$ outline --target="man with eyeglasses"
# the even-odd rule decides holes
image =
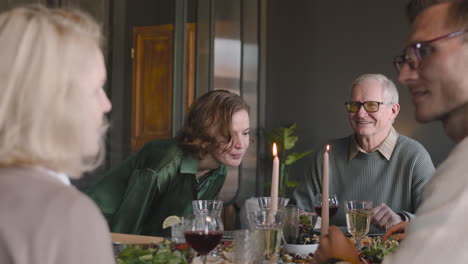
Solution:
[[[354,131],[353,135],[331,141],[330,162],[330,193],[336,194],[339,201],[352,200],[368,200],[373,201],[375,207],[372,212],[372,223],[378,228],[384,230],[403,221],[408,221],[413,218],[415,212],[419,205],[424,187],[431,177],[434,171],[434,166],[428,153],[421,144],[405,136],[399,135],[393,127],[393,123],[398,114],[400,109],[397,89],[392,81],[380,74],[364,74],[356,79],[352,84],[350,101],[345,102],[345,108],[348,113],[349,123]],[[322,160],[324,147],[314,157],[312,165],[304,181],[297,189],[294,194],[294,200],[299,207],[306,210],[314,210],[314,196],[322,192]],[[339,209],[336,215],[330,218],[331,225],[346,226],[346,215],[343,209]]]
[[[415,108],[415,118],[421,122],[441,120],[447,135],[457,144],[446,159],[439,167],[427,187],[420,207],[417,212],[415,220],[409,224],[406,238],[395,253],[384,258],[384,264],[399,263],[468,263],[468,226],[465,222],[468,218],[468,78],[468,33],[468,1],[454,1],[446,3],[431,5],[417,15],[403,53],[395,59],[394,63],[399,75],[399,81],[408,86]],[[343,259],[353,263],[360,263],[355,249],[336,227],[330,227],[329,235],[323,238],[315,257],[318,263],[326,263],[331,259]],[[392,229],[399,229],[398,225]]]

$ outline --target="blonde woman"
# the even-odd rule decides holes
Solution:
[[[53,263],[114,263],[108,229],[105,221],[93,202],[70,185],[69,177],[78,179],[82,173],[96,167],[102,158],[102,136],[105,131],[104,114],[111,110],[111,105],[102,88],[106,76],[102,53],[99,46],[101,35],[98,25],[87,15],[75,10],[51,9],[36,6],[15,8],[0,15],[0,208],[0,264]]]

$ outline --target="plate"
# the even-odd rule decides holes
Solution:
[[[366,235],[370,237],[384,236],[385,234],[386,233],[373,226],[371,226],[368,234]],[[348,231],[346,226],[338,226],[339,229],[347,236],[351,236],[351,235]],[[313,230],[313,232],[319,235],[321,233],[321,229],[319,228],[317,228]]]

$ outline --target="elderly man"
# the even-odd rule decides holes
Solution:
[[[372,222],[378,227],[383,228],[392,226],[404,220],[412,219],[420,203],[421,193],[434,172],[434,166],[428,153],[423,146],[414,140],[398,134],[392,125],[399,112],[398,93],[394,83],[381,74],[364,74],[356,79],[352,85],[350,101],[345,103],[350,124],[355,133],[347,137],[331,141],[330,162],[330,193],[335,193],[340,201],[351,200],[368,200],[373,201],[375,207],[372,215]],[[313,206],[313,196],[322,192],[322,160],[324,148],[316,154],[313,164],[303,184],[294,192],[294,198],[298,206],[307,210],[311,210]],[[330,220],[333,225],[346,226],[345,210],[339,209],[337,215]]]
[[[408,87],[414,103],[416,120],[422,122],[441,120],[447,135],[457,144],[448,157],[439,167],[425,192],[423,200],[414,220],[409,226],[406,238],[396,253],[385,258],[383,263],[468,263],[468,257],[468,227],[465,222],[468,217],[468,165],[467,161],[468,153],[468,40],[468,1],[453,1],[448,3],[436,4],[424,10],[415,18],[409,38],[406,43],[403,55],[396,57],[394,63],[399,73],[399,80]],[[353,247],[336,227],[331,227],[329,235],[322,239],[316,258],[320,264],[332,258],[343,259],[353,263],[360,263]]]

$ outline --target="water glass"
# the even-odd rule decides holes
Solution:
[[[359,251],[362,247],[361,240],[369,232],[371,217],[371,213],[373,206],[372,201],[345,201],[345,205],[346,217],[348,232],[355,238],[356,242],[356,247]]]
[[[220,218],[223,206],[223,201],[219,200],[195,200],[193,201],[192,202],[193,210],[195,215],[203,213],[207,213],[211,214],[216,213]]]
[[[243,263],[248,264],[254,262],[254,248],[255,246],[253,242],[253,233],[249,230],[235,230],[234,233],[234,256],[233,263]]]
[[[294,206],[286,206],[284,210],[285,210],[285,219],[283,229],[283,236],[285,240],[286,243],[292,243],[292,244],[296,243],[296,241],[299,235],[299,228],[300,220],[299,222],[300,209]]]
[[[270,197],[258,197],[258,203],[261,211],[262,210],[269,210],[270,206]],[[289,201],[289,198],[286,198],[278,197],[278,210],[281,210],[285,208]]]
[[[184,230],[185,217],[181,217],[181,222],[177,224],[171,226],[171,241],[175,243],[185,243]]]
[[[279,211],[272,213],[268,210],[260,210],[262,211],[250,212],[249,218],[251,222],[251,226],[253,227],[254,239],[253,239],[255,247],[254,248],[255,251],[254,256],[256,260],[260,260],[262,262],[266,260],[267,261],[275,263],[278,261],[278,253],[281,242],[282,232],[282,227],[283,229],[285,215],[283,211]]]

